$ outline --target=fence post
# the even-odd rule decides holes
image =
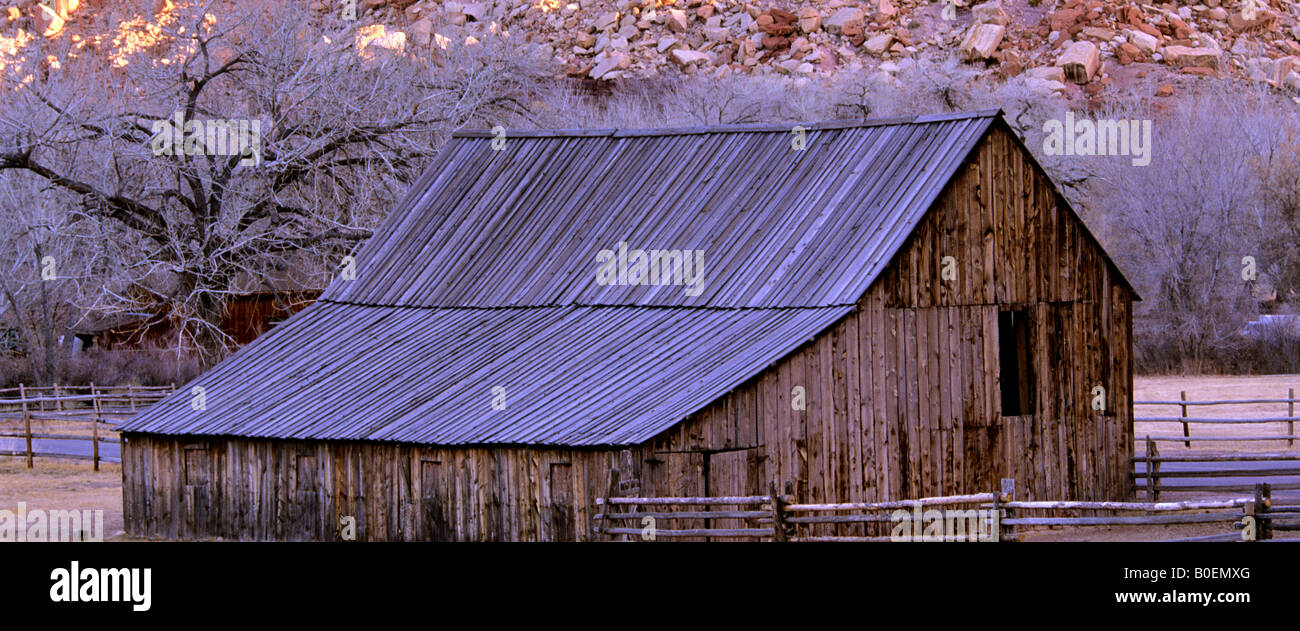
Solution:
[[[1253,542],[1259,539],[1259,533],[1260,523],[1257,516],[1258,510],[1258,503],[1254,499],[1245,503],[1243,507],[1243,516],[1241,524],[1242,530],[1241,538],[1245,542]],[[1250,538],[1246,537],[1246,528],[1248,525],[1247,520],[1254,520],[1255,529]]]
[[[56,381],[53,386],[53,395],[55,399],[54,404],[55,411],[59,412],[63,410],[61,403],[59,386]]]
[[[1185,419],[1188,417],[1188,412],[1186,403],[1187,399],[1185,391],[1180,391],[1180,395],[1181,399],[1184,403],[1180,405],[1181,409],[1181,417],[1184,419],[1182,423],[1183,427],[1183,433],[1185,438],[1190,438],[1189,425]],[[1191,445],[1190,440],[1185,440],[1185,447],[1190,448]]]
[[[90,385],[94,414],[92,422],[93,471],[99,471],[99,450],[98,427],[100,423],[101,413],[101,407],[94,383],[92,381]]]
[[[784,523],[782,501],[777,492],[777,488],[773,479],[769,483],[769,491],[771,502],[771,506],[773,526],[773,541],[780,542],[786,542],[787,540]]]
[[[1290,419],[1294,416],[1294,398],[1295,400],[1294,388],[1289,388],[1288,395],[1288,419]],[[1288,447],[1294,447],[1294,421],[1288,420]]]
[[[22,403],[26,449],[26,464],[28,469],[33,469],[33,457],[30,413],[28,409],[28,404],[25,395],[25,384],[19,383],[20,400]]]
[[[1156,485],[1158,477],[1158,472],[1159,464],[1156,460],[1158,457],[1158,449],[1155,442],[1147,434],[1146,441],[1146,474],[1148,499],[1153,502],[1158,500],[1158,491]]]
[[[1256,512],[1257,530],[1257,540],[1266,540],[1272,538],[1271,519],[1266,516],[1269,511],[1271,503],[1271,485],[1267,483],[1258,483],[1255,488],[1255,494],[1254,503]]]
[[[129,408],[133,413],[135,410],[135,400],[134,396],[133,385],[129,384],[127,385],[128,392]]]
[[[995,536],[994,541],[1002,541],[1003,537],[1001,524],[1004,518],[1011,518],[1013,514],[1013,509],[1001,507],[1002,496],[1006,495],[1006,501],[1014,501],[1015,497],[1015,479],[1011,478],[1005,478],[1001,480],[1001,486],[1000,493],[995,493],[994,510],[998,519],[994,534]],[[1007,527],[1006,537],[1014,541],[1014,524]]]
[[[601,513],[601,519],[598,527],[598,533],[605,537],[610,537],[606,532],[606,527],[609,521],[609,515],[612,509],[610,498],[615,495],[618,476],[617,468],[611,467],[608,477],[607,490],[603,502]]]

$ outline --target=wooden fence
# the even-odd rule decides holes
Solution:
[[[1007,479],[997,492],[870,503],[837,503],[811,504],[794,502],[790,496],[777,495],[772,485],[769,495],[729,497],[610,497],[597,499],[599,510],[593,519],[593,531],[614,541],[656,541],[662,539],[852,542],[900,541],[898,534],[850,535],[813,534],[814,527],[877,524],[876,530],[910,520],[921,533],[908,528],[907,541],[1021,541],[1028,530],[1050,527],[1133,527],[1184,524],[1221,525],[1226,532],[1169,540],[1174,541],[1256,541],[1273,539],[1273,531],[1300,531],[1300,505],[1274,505],[1269,484],[1255,484],[1253,497],[1175,502],[1015,501],[1015,481]],[[933,533],[922,525],[934,523],[931,510],[939,510],[939,533]],[[673,527],[680,521],[692,522],[691,527]],[[900,516],[897,511],[912,511],[910,515]]]
[[[710,539],[769,539],[784,540],[785,534],[781,526],[783,501],[789,497],[778,495],[773,484],[767,496],[701,497],[606,497],[596,499],[598,511],[593,517],[595,533],[625,540],[641,539],[648,540],[683,538]],[[660,520],[676,526],[675,528],[659,528]]]
[[[1295,404],[1300,401],[1295,398],[1294,388],[1290,388],[1286,398],[1270,399],[1215,400],[1197,401],[1188,400],[1186,391],[1180,391],[1180,400],[1134,400],[1135,411],[1133,423],[1165,423],[1181,426],[1182,435],[1162,435],[1148,436],[1149,440],[1159,442],[1181,442],[1190,449],[1192,442],[1237,441],[1286,441],[1288,448],[1294,447],[1296,438],[1295,429]],[[1286,422],[1287,434],[1268,434],[1240,436],[1192,436],[1191,425],[1228,425],[1278,423]],[[1200,407],[1253,405],[1274,404],[1286,406],[1286,415],[1250,417],[1210,417],[1189,415],[1189,408]],[[1179,406],[1180,416],[1138,416],[1136,410],[1138,406]]]
[[[1133,457],[1135,490],[1140,493],[1144,492],[1150,501],[1159,501],[1161,493],[1180,492],[1203,493],[1231,493],[1249,491],[1265,479],[1273,490],[1300,490],[1300,452],[1175,453],[1161,454],[1154,437],[1148,437],[1146,441],[1146,452]],[[1164,469],[1163,464],[1179,463],[1174,470]],[[1169,483],[1170,480],[1183,483]]]
[[[0,455],[25,456],[28,469],[33,468],[33,457],[92,459],[94,471],[99,469],[101,443],[119,443],[117,439],[101,435],[100,426],[127,419],[171,393],[175,386],[147,387],[141,386],[99,387],[92,383],[84,386],[55,385],[51,386],[20,386],[13,388],[0,389],[0,421],[22,421],[22,431],[0,428],[0,438],[24,438],[25,447],[22,451],[0,450]],[[50,440],[91,441],[90,455],[42,451],[34,451],[32,443],[33,439]],[[90,424],[91,436],[61,433],[33,433],[32,421]]]
[[[1001,537],[999,530],[1000,504],[1010,497],[1004,493],[993,492],[977,494],[870,503],[789,504],[785,509],[791,514],[783,520],[792,526],[789,540],[801,542],[853,542],[892,541],[896,539],[895,534],[819,534],[814,530],[816,526],[878,525],[874,530],[887,529],[899,511],[916,511],[918,516],[924,517],[922,511],[940,509],[951,510],[958,506],[962,512],[973,512],[974,524],[965,518],[954,521],[954,526],[960,523],[962,533],[944,531],[929,539],[942,541],[997,540]],[[908,536],[912,540],[926,540],[924,518],[917,523],[908,523]],[[913,525],[922,531],[912,532]],[[945,519],[941,525],[950,521]]]
[[[1158,446],[1162,443],[1180,443],[1187,448],[1220,442],[1253,441],[1284,441],[1287,448],[1294,447],[1297,436],[1295,432],[1297,399],[1293,387],[1284,398],[1189,401],[1186,391],[1181,391],[1178,400],[1142,400],[1133,402],[1136,410],[1138,406],[1178,406],[1179,416],[1134,416],[1134,423],[1168,424],[1181,428],[1181,434],[1145,435],[1145,452],[1134,456],[1132,475],[1136,490],[1152,501],[1158,501],[1162,493],[1178,492],[1199,493],[1229,493],[1248,492],[1258,483],[1268,482],[1273,490],[1300,490],[1300,451],[1212,453],[1208,450],[1195,452],[1170,451],[1162,454]],[[1225,417],[1193,416],[1192,409],[1243,405],[1284,405],[1285,417],[1280,408],[1275,415]],[[1286,432],[1236,433],[1193,433],[1191,428],[1218,425],[1233,427],[1285,423]]]

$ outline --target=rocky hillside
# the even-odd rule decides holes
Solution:
[[[1300,3],[1260,0],[1223,6],[1220,0],[1152,5],[1100,0],[997,0],[969,7],[960,2],[903,0],[833,0],[801,3],[778,0],[505,0],[475,3],[367,0],[362,8],[368,16],[402,26],[414,46],[448,45],[438,34],[438,25],[478,25],[488,31],[508,24],[532,44],[547,47],[570,75],[602,80],[659,74],[670,68],[689,74],[776,73],[809,77],[842,71],[895,73],[919,60],[955,55],[1002,79],[1026,74],[1046,89],[1065,91],[1072,84],[1094,94],[1127,75],[1163,74],[1197,76],[1229,76],[1261,82],[1293,94],[1300,92]],[[326,4],[318,1],[313,8],[325,12]],[[1172,85],[1165,85],[1160,95],[1171,93]]]
[[[1157,78],[1156,96],[1172,95],[1176,84],[1197,77],[1223,76],[1264,83],[1300,102],[1300,5],[1286,0],[1208,0],[1195,4],[1165,2],[1157,5],[1106,0],[995,0],[973,6],[954,0],[836,0],[800,2],[784,0],[491,0],[474,3],[398,0],[316,0],[305,5],[322,20],[357,21],[359,43],[421,53],[440,47],[472,45],[482,37],[511,36],[552,56],[566,75],[600,81],[681,73],[703,75],[771,73],[812,78],[846,71],[890,78],[916,63],[957,56],[994,80],[1023,76],[1032,87],[1053,93],[1096,94],[1134,78]],[[87,37],[74,29],[80,18],[99,9],[97,1],[83,7],[77,0],[29,0],[9,7],[0,20],[0,55],[38,37]],[[158,21],[173,5],[171,0],[156,0],[141,12]]]

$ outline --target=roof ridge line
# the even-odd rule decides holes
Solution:
[[[501,134],[505,137],[541,138],[562,137],[629,137],[695,135],[717,133],[788,133],[796,127],[809,131],[844,129],[931,123],[978,118],[992,118],[1003,114],[1000,108],[974,110],[921,115],[852,120],[830,120],[777,123],[753,123],[653,128],[574,128],[552,129],[526,129],[504,128],[496,133],[492,129],[464,128],[452,132],[451,138],[494,138]]]
[[[701,311],[777,311],[837,309],[856,306],[858,303],[834,303],[823,305],[740,306],[692,305],[650,305],[628,304],[600,304],[578,303],[535,305],[498,305],[486,306],[464,305],[420,305],[369,303],[321,298],[316,302],[347,306],[354,306],[372,308],[457,311],[500,311],[538,309],[622,308],[633,309],[647,309]]]

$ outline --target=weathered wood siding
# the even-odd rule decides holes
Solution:
[[[123,445],[123,501],[126,529],[134,535],[171,538],[223,538],[245,540],[337,540],[343,517],[356,517],[356,540],[513,541],[573,540],[585,537],[594,498],[605,492],[609,459],[617,452],[520,448],[439,448],[373,443],[269,440],[216,437],[194,438],[128,434]]]
[[[133,534],[267,539],[331,538],[341,516],[356,516],[359,539],[542,540],[589,539],[594,498],[604,495],[612,463],[646,495],[737,495],[766,493],[770,481],[804,501],[870,501],[995,490],[1003,477],[1016,478],[1022,498],[1121,500],[1130,495],[1129,460],[1132,451],[1131,296],[1096,244],[1053,194],[1050,184],[1002,127],[995,127],[853,314],[731,393],[625,456],[618,451],[511,447],[461,448],[209,438],[207,451],[186,450],[187,440],[133,435],[122,447],[126,525]],[[1000,406],[998,312],[1021,308],[1029,314],[1034,394],[1032,414],[1003,418]],[[1105,387],[1105,414],[1091,409],[1094,386]],[[954,257],[956,280],[940,280],[946,256]],[[791,404],[797,395],[807,404],[802,410]]]
[[[765,491],[765,480],[776,480],[810,502],[883,500],[995,490],[1001,477],[1016,478],[1021,496],[1037,499],[1125,499],[1130,495],[1129,458],[1132,453],[1131,295],[1097,245],[1056,197],[1049,182],[1004,130],[994,130],[913,234],[883,276],[859,302],[859,310],[762,375],[652,442],[648,450],[671,452],[753,448],[762,471],[711,468],[708,477],[712,492],[738,493]],[[1025,310],[1029,314],[1034,413],[1003,418],[1000,406],[998,312],[1003,309]],[[807,410],[791,409],[792,390],[797,386],[805,390]],[[954,257],[956,280],[941,281],[943,258]],[[1092,410],[1095,386],[1104,387],[1105,413]],[[648,479],[661,477],[651,465]]]

